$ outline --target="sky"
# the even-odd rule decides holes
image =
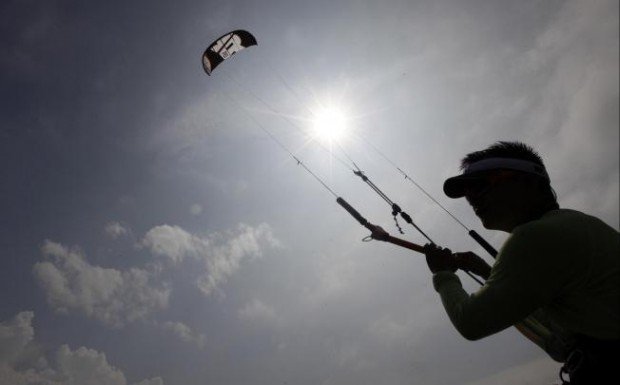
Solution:
[[[394,245],[360,241],[369,233],[335,203],[335,198],[264,132],[268,131],[341,197],[390,233],[422,245],[426,240],[400,220],[405,234],[398,234],[389,207],[345,166],[351,158],[391,200],[399,204],[436,243],[460,251],[471,250],[492,261],[447,214],[399,173],[398,166],[468,227],[476,230],[498,248],[507,234],[484,230],[464,200],[450,200],[442,194],[443,180],[459,172],[460,158],[500,140],[520,140],[533,146],[544,159],[561,206],[586,212],[619,229],[619,67],[618,2],[611,0],[292,1],[276,0],[252,1],[61,1],[7,0],[0,5],[0,96],[0,384],[142,385],[259,384],[464,384],[469,385],[554,383],[560,365],[511,328],[476,342],[467,341],[453,329],[434,288],[423,257]],[[249,30],[259,43],[238,53],[208,76],[201,69],[201,53],[215,38],[235,29]],[[344,113],[349,133],[334,146],[312,137],[313,119],[324,106]],[[463,286],[472,293],[478,285],[462,274]]]

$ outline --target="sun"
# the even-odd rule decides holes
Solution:
[[[346,135],[348,128],[348,120],[347,113],[341,108],[333,106],[323,107],[313,113],[312,130],[313,137],[330,144],[341,141]]]

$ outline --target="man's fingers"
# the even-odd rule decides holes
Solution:
[[[470,251],[466,252],[460,252],[454,253],[455,257],[459,259],[468,260],[473,260],[479,258],[476,254]]]
[[[475,253],[471,252],[457,252],[459,253],[454,253],[454,256],[456,260],[460,263],[467,265],[474,264],[479,261],[479,258]]]
[[[489,274],[491,267],[481,258],[476,254],[472,252],[462,252],[460,253],[455,253],[454,257],[458,268],[465,271],[471,272],[482,277],[487,278]]]
[[[371,235],[372,238],[378,240],[383,240],[388,239],[389,235],[384,229],[379,226],[375,225],[373,225],[373,227]]]
[[[451,250],[447,248],[442,248],[432,243],[427,243],[429,244],[424,245],[424,253],[429,254],[437,255],[438,254],[444,255],[445,254],[452,254]]]
[[[432,243],[428,243],[423,246],[423,248],[425,253],[436,251],[439,247]]]

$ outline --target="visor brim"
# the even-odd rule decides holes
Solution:
[[[484,176],[479,174],[477,175],[462,175],[456,176],[449,178],[444,182],[443,189],[445,194],[450,198],[456,199],[457,198],[461,198],[465,196],[465,190],[468,185],[473,182],[478,181]]]

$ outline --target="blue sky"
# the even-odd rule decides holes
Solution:
[[[456,250],[472,250],[486,256],[456,223],[406,180],[359,135],[378,148],[459,218],[499,248],[506,235],[484,230],[465,201],[444,198],[441,188],[444,179],[457,173],[461,156],[500,140],[521,140],[534,146],[544,158],[561,206],[589,212],[618,229],[619,164],[618,155],[618,3],[614,1],[222,1],[43,2],[6,0],[1,8],[0,207],[0,385],[8,384],[412,384],[494,384],[553,383],[559,365],[512,329],[475,343],[464,340],[452,327],[435,292],[423,257],[391,245],[359,242],[367,233],[323,189],[260,129],[267,128],[341,196],[390,233],[397,234],[388,206],[339,163],[345,154],[335,146],[331,155],[307,137],[317,106],[336,106],[347,112],[351,134],[340,142],[347,154],[438,243]],[[253,32],[259,43],[222,64],[210,77],[203,72],[199,56],[212,40],[239,27]],[[408,226],[404,238],[420,244],[426,241]],[[477,287],[465,274],[461,281],[472,292]]]

